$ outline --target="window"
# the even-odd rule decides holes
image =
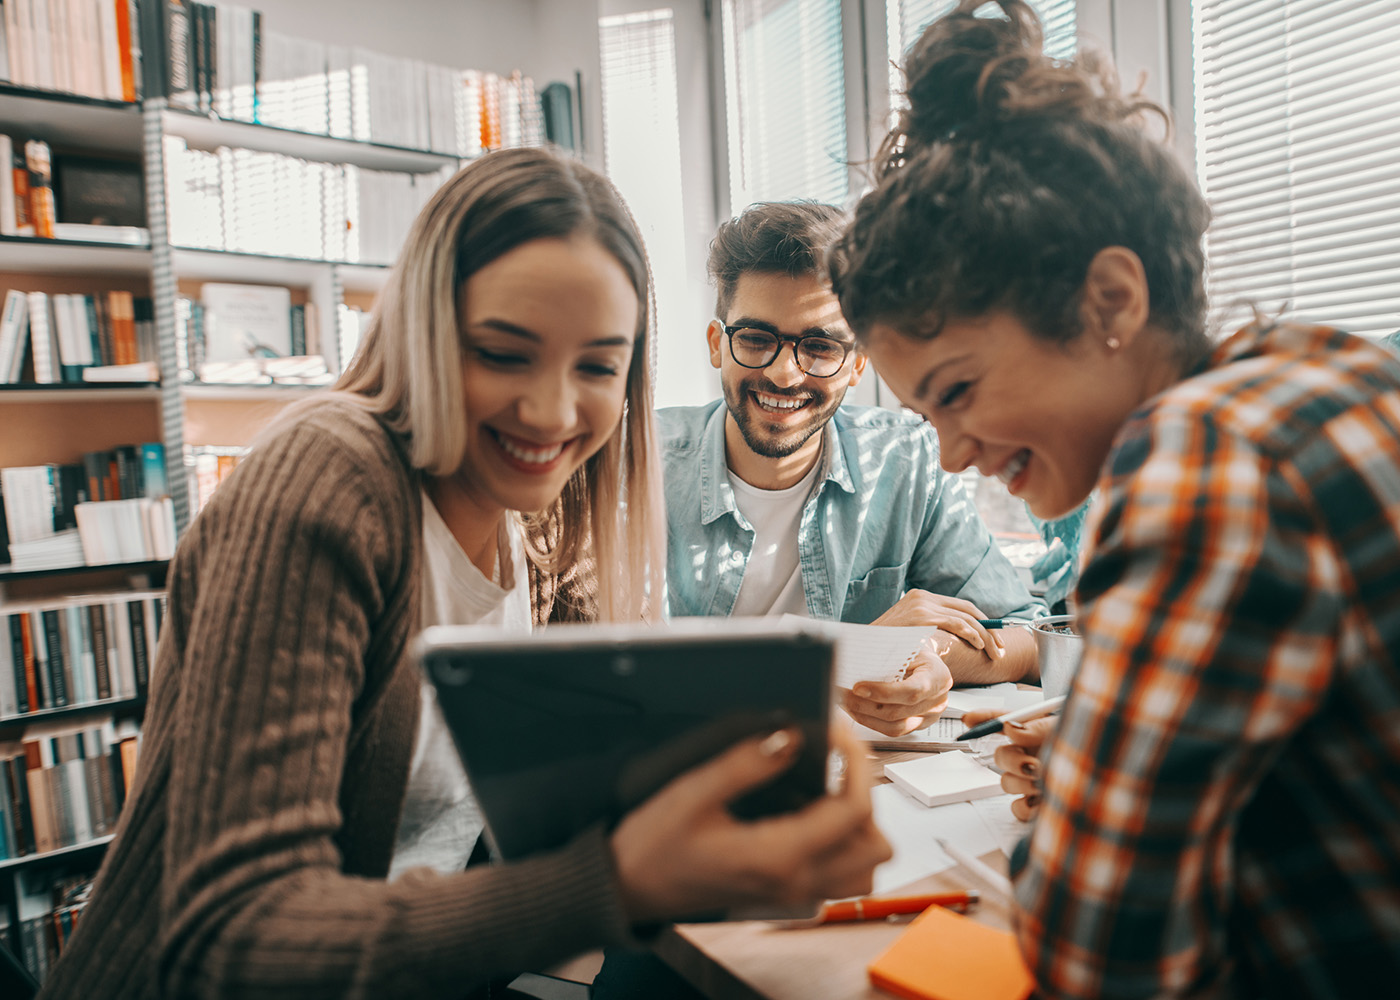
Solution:
[[[683,315],[685,296],[685,252],[683,244],[683,208],[674,23],[671,8],[600,17],[601,79],[606,170],[636,218],[651,260],[659,318]],[[670,403],[666,363],[664,358],[657,399]]]
[[[721,19],[728,133],[730,209],[735,215],[753,201],[807,198],[838,204],[846,202],[848,191],[846,103],[841,0],[722,0]]]
[[[1363,0],[1346,4],[1299,0],[1196,0],[1193,6],[1196,146],[1200,183],[1216,215],[1207,239],[1212,322],[1227,332],[1248,319],[1250,306],[1330,323],[1364,335],[1381,335],[1400,329],[1400,145],[1395,124],[1400,118],[1400,5],[1391,0]]]
[[[956,0],[888,0],[886,10],[890,70],[889,81],[892,110],[902,106],[903,79],[898,67],[908,49],[931,22],[956,7]],[[1045,33],[1045,48],[1047,53],[1058,58],[1072,58],[1076,49],[1077,18],[1075,0],[1030,0],[1030,5],[1040,17]],[[985,9],[995,16],[1002,16],[994,4]]]

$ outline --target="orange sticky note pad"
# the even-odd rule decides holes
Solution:
[[[915,919],[898,939],[868,967],[869,978],[876,987],[909,1000],[1026,1000],[1035,985],[1012,934],[984,925],[942,907],[934,906]]]

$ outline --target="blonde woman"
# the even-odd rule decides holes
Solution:
[[[750,900],[860,893],[888,850],[870,822],[867,779],[858,771],[843,791],[791,815],[752,825],[733,821],[724,803],[790,764],[796,737],[786,732],[741,744],[664,789],[612,830],[593,829],[558,851],[515,864],[464,869],[479,824],[463,777],[422,697],[409,641],[428,622],[492,622],[520,628],[553,617],[639,618],[647,588],[660,593],[661,543],[652,476],[648,268],[638,232],[612,187],[585,167],[539,150],[488,155],[457,174],[424,208],[391,275],[360,357],[333,392],[280,421],[225,484],[184,538],[170,572],[170,622],[159,648],[140,773],[83,920],[43,997],[459,997],[519,970],[543,966],[585,948],[627,941],[635,925]]]

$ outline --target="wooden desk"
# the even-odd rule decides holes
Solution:
[[[911,917],[894,922],[882,921],[854,922],[794,930],[781,929],[762,921],[680,925],[667,929],[653,944],[653,951],[712,1000],[890,1000],[890,995],[870,986],[865,967],[899,936]],[[1010,911],[1000,899],[991,897],[981,880],[957,866],[915,882],[896,891],[900,895],[975,887],[982,892],[982,900],[973,918],[1004,930],[1010,927]],[[1007,872],[1007,860],[995,847],[979,858],[996,871]],[[905,758],[907,754],[877,754],[879,763]]]

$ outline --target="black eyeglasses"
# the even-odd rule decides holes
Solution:
[[[730,351],[733,360],[742,367],[753,369],[764,369],[776,360],[784,344],[792,344],[797,367],[805,374],[820,378],[831,377],[839,372],[852,348],[851,344],[820,335],[809,335],[798,337],[785,336],[757,328],[724,324],[723,329],[729,339]]]

